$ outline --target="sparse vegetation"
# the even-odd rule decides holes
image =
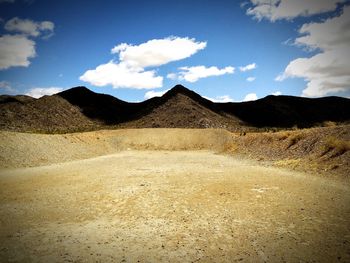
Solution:
[[[327,121],[323,122],[323,125],[321,126],[328,127],[334,127],[338,124],[336,122],[332,121]]]
[[[331,156],[330,155],[331,159],[333,157],[339,156],[350,150],[350,141],[342,140],[343,139],[338,139],[332,136],[326,139],[323,147],[323,151],[321,155],[323,156],[330,152],[333,152]]]
[[[277,161],[274,164],[277,166],[284,167],[288,167],[294,169],[299,165],[300,165],[300,159],[285,159]]]
[[[277,134],[276,137],[277,139],[281,141],[281,140],[285,140],[286,139],[290,136],[290,132],[281,132]]]
[[[91,132],[49,135],[25,133],[1,132],[0,155],[0,163],[5,167],[17,164],[28,165],[42,165],[76,159],[88,158],[104,154],[108,154],[127,149],[142,150],[166,150],[170,151],[183,150],[195,151],[200,150],[207,150],[219,153],[245,157],[279,166],[283,166],[308,171],[320,172],[331,171],[337,174],[350,174],[348,154],[344,155],[349,149],[350,129],[349,125],[309,129],[289,130],[274,132],[252,132],[247,130],[243,133],[231,133],[222,129],[127,129],[96,131]],[[43,151],[44,145],[51,145]],[[63,149],[60,151],[54,150],[58,148]],[[298,162],[289,160],[300,160]]]
[[[231,142],[228,142],[224,143],[221,151],[220,152],[224,153],[231,154],[235,153],[237,150],[237,145]]]
[[[349,160],[350,154],[343,155],[349,150],[350,129],[350,125],[338,125],[334,126],[308,129],[286,130],[273,133],[247,132],[246,136],[238,136],[234,141],[236,148],[235,154],[240,154],[259,161],[272,162],[273,165],[301,170],[309,172],[324,173],[338,175],[342,174],[346,177],[350,173]],[[327,158],[321,157],[328,153]]]
[[[288,142],[287,149],[291,147],[297,143],[304,138],[304,135],[305,134],[297,132],[299,133],[292,133],[288,138]]]

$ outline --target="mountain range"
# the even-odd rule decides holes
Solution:
[[[64,132],[83,131],[107,128],[149,128],[153,127],[170,128],[223,128],[232,131],[238,131],[271,127],[279,128],[304,127],[310,127],[323,125],[327,122],[350,122],[350,99],[339,97],[308,98],[289,96],[269,96],[255,101],[241,102],[215,103],[202,97],[198,94],[180,85],[177,85],[160,97],[156,97],[137,103],[132,103],[121,100],[110,95],[96,93],[84,87],[75,87],[51,96],[44,96],[38,99],[23,95],[12,96],[6,95],[0,96],[0,130],[6,130],[28,132]]]

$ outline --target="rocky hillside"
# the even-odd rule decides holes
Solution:
[[[109,95],[96,93],[84,87],[76,87],[51,96],[45,96],[39,99],[35,99],[27,96],[0,96],[0,129],[5,130],[31,132],[43,132],[56,133],[80,131],[95,130],[103,128],[148,128],[152,127],[171,128],[224,128],[231,131],[242,131],[270,127],[282,128],[319,126],[329,122],[345,123],[350,121],[350,99],[335,97],[328,97],[313,99],[288,96],[268,96],[257,101],[236,103],[213,103],[179,84],[161,97],[157,97],[138,103],[131,103],[123,101]]]

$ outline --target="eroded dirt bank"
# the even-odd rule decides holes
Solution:
[[[105,130],[79,133],[61,134],[37,134],[0,131],[0,168],[29,167],[45,165],[89,158],[115,153],[126,149],[143,150],[208,150],[237,157],[253,159],[267,166],[287,167],[287,168],[344,180],[349,184],[350,180],[350,125],[284,131],[270,132],[232,133],[222,129],[133,129]]]
[[[268,168],[255,165],[248,161],[240,160],[206,151],[125,151],[96,158],[39,167],[2,170],[0,174],[0,261],[33,262],[230,262],[238,261],[249,262],[350,262],[350,190],[348,185],[322,178],[276,168]]]
[[[234,135],[225,130],[219,129],[122,129],[118,130],[104,130],[78,133],[58,134],[44,134],[24,133],[0,131],[0,168],[30,167],[83,159],[100,156],[117,152],[128,149],[171,150],[193,150],[204,149],[216,151],[222,151],[225,145]]]

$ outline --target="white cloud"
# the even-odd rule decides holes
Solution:
[[[251,63],[253,64],[247,64],[249,65],[239,67],[240,71],[243,72],[244,72],[255,69],[256,67],[257,69],[257,67],[256,63]]]
[[[274,80],[280,82],[286,79],[287,78],[284,73],[280,73],[280,74],[276,76]]]
[[[299,30],[299,32],[302,36],[295,39],[295,44],[308,47],[314,49],[320,49],[326,51],[331,51],[337,49],[345,48],[349,47],[350,29],[349,30],[350,16],[350,7],[348,6],[343,9],[343,13],[337,17],[331,18],[325,21],[317,23],[308,23],[303,25]]]
[[[9,94],[13,94],[17,92],[17,90],[12,87],[10,82],[6,81],[0,81],[0,92],[3,93]]]
[[[0,70],[8,69],[8,68],[17,66],[28,67],[30,63],[29,59],[36,56],[35,46],[35,42],[28,37],[36,37],[43,33],[43,32],[47,34],[42,37],[46,39],[53,35],[54,25],[51,21],[36,22],[31,20],[26,19],[22,19],[15,17],[8,21],[4,26],[5,30],[13,32],[17,32],[21,33],[12,35],[7,34],[0,36]]]
[[[120,44],[114,47],[111,51],[112,54],[119,54],[119,62],[111,61],[105,64],[100,65],[95,69],[86,71],[80,78],[80,80],[88,82],[96,86],[102,86],[111,85],[115,88],[123,88],[150,89],[162,87],[163,83],[163,77],[157,76],[155,70],[145,70],[145,68],[158,66],[189,57],[198,51],[206,47],[206,42],[196,42],[195,39],[175,37],[170,37],[162,39],[154,39],[138,45],[132,45],[125,43]]]
[[[169,73],[168,75],[167,73],[167,78],[172,80],[176,80],[177,78],[177,74],[175,73]]]
[[[245,1],[240,4],[240,8],[243,8],[241,9],[245,8],[245,6],[249,5],[249,2],[247,1]]]
[[[267,19],[271,21],[274,21],[282,19],[287,19],[289,20],[299,16],[304,16],[304,17],[327,12],[332,11],[336,9],[338,3],[344,2],[347,0],[283,0],[251,0],[252,7],[247,9],[247,14],[252,16],[258,20]]]
[[[282,95],[282,92],[281,91],[277,91],[270,94],[276,96]]]
[[[306,87],[301,94],[308,97],[324,96],[330,93],[334,93],[343,91],[350,90],[350,61],[348,57],[350,53],[350,6],[344,7],[343,13],[340,16],[331,18],[319,23],[314,23],[304,24],[298,32],[303,35],[295,40],[295,44],[305,46],[312,49],[319,49],[320,52],[309,58],[299,58],[291,61],[282,74],[278,75],[275,80],[280,81],[285,79],[294,77],[303,78],[308,82]]]
[[[154,91],[152,90],[145,93],[144,98],[145,99],[147,100],[148,99],[155,97],[160,97],[164,95],[165,93],[169,91],[169,88],[168,90],[158,91]]]
[[[157,73],[154,71],[145,71],[142,69],[138,69],[132,68],[128,66],[123,63],[116,63],[111,61],[107,63],[100,65],[95,69],[86,71],[80,78],[80,80],[91,83],[92,85],[102,87],[102,86],[111,85],[115,88],[126,88],[145,89],[149,89],[162,87],[163,77],[154,75]]]
[[[175,73],[171,73],[167,75],[168,78],[173,79],[184,80],[188,82],[193,82],[191,83],[198,81],[199,79],[214,76],[218,76],[226,74],[233,74],[235,69],[233,69],[235,68],[230,66],[220,69],[214,66],[210,67],[200,66],[195,66],[191,67],[181,67],[179,68],[180,72],[176,74]]]
[[[162,39],[153,39],[139,45],[132,45],[123,43],[114,47],[111,51],[112,54],[116,54],[119,53],[119,60],[125,63],[129,66],[137,68],[143,68],[153,66],[158,66],[166,64],[170,62],[184,59],[189,57],[206,47],[206,42],[196,42],[195,39],[175,37],[170,37]]]
[[[36,54],[35,49],[35,42],[21,35],[4,35],[0,37],[0,70],[7,69],[11,67],[20,66],[27,67],[30,63],[29,59],[35,57]]]
[[[257,100],[258,98],[256,94],[254,93],[251,93],[247,94],[243,100],[244,102]]]
[[[216,96],[215,98],[208,97],[206,96],[202,96],[205,98],[211,101],[220,103],[233,102],[234,102],[234,98],[233,100],[229,95],[224,95],[220,96]]]
[[[52,35],[54,28],[54,23],[50,21],[36,22],[32,20],[26,19],[21,19],[17,17],[15,17],[6,22],[5,27],[4,25],[5,30],[12,32],[17,32],[30,36],[35,37],[39,36],[39,35],[44,32],[48,34],[44,37],[47,38]]]
[[[64,90],[63,88],[57,87],[49,87],[47,88],[34,88],[28,91],[25,95],[27,95],[35,98],[39,98],[45,95],[52,95],[60,92]]]
[[[246,80],[249,82],[252,82],[257,78],[253,77],[248,77]]]

